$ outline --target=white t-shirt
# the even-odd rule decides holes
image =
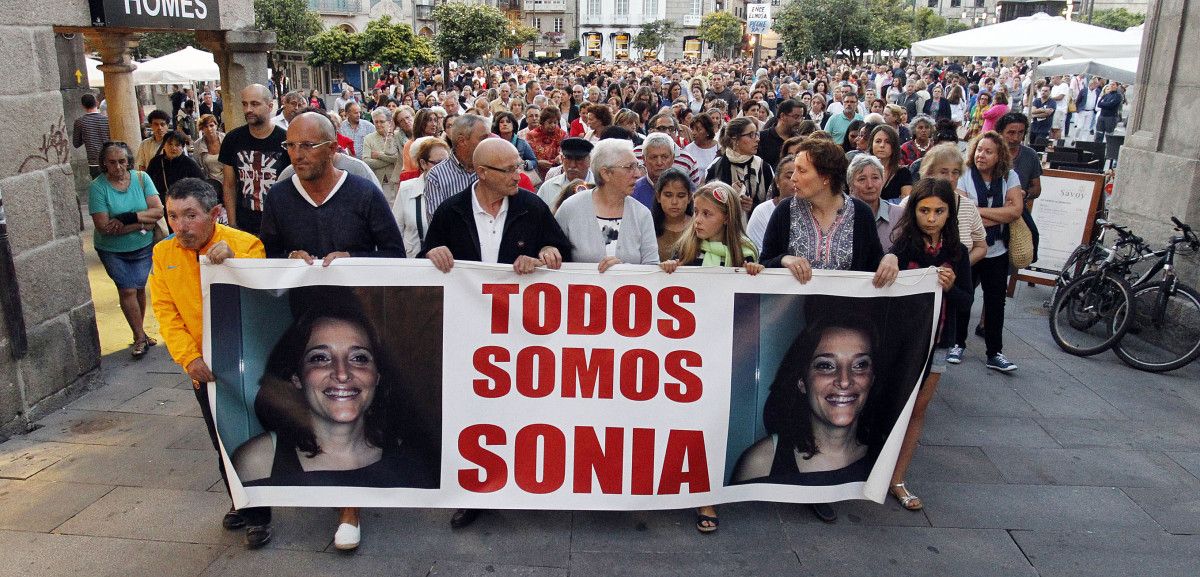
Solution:
[[[497,263],[509,202],[506,196],[498,212],[494,217],[483,209],[477,198],[476,187],[478,182],[471,185],[471,196],[474,221],[480,241],[481,262],[488,263]]]
[[[966,192],[971,202],[978,206],[978,197],[973,178],[971,177],[970,168],[968,171],[960,177],[957,188]],[[997,238],[992,245],[988,246],[985,258],[990,258],[1006,254],[1007,250],[1006,244],[1002,238]],[[1010,170],[1002,185],[1003,190],[1007,193],[1008,190],[1021,187],[1020,180],[1015,170]]]

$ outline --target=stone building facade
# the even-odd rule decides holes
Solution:
[[[0,313],[0,436],[23,429],[42,415],[58,408],[98,376],[100,348],[81,235],[83,215],[77,194],[77,182],[86,182],[86,164],[72,166],[71,126],[82,110],[78,102],[86,81],[81,38],[86,33],[105,51],[106,85],[112,137],[134,142],[139,136],[127,55],[129,42],[137,40],[133,30],[91,29],[89,0],[42,0],[34,11],[25,3],[0,1],[0,62],[4,62],[6,77],[0,85],[0,192],[7,221],[8,242],[16,278],[0,278],[0,292],[18,292],[23,313],[16,319]],[[218,57],[226,90],[244,86],[249,75],[265,77],[266,63],[235,53],[237,32],[207,32],[203,37],[220,50]],[[252,3],[227,0],[219,5],[222,29],[249,29],[253,23]],[[29,346],[20,355],[9,330],[23,324]],[[242,33],[259,42],[273,42],[273,35],[246,31]],[[228,122],[242,123],[226,110]]]

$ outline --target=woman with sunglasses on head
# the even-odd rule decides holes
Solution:
[[[770,190],[774,179],[774,170],[757,155],[760,135],[757,120],[749,117],[739,117],[730,121],[721,135],[721,153],[709,168],[706,181],[717,180],[731,185],[738,194],[743,210],[743,214],[750,214],[757,205],[769,199]]]

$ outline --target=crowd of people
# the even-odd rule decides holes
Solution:
[[[818,269],[872,272],[876,286],[891,284],[899,270],[936,267],[945,297],[936,343],[892,480],[891,493],[907,510],[923,506],[903,481],[941,372],[964,359],[975,287],[982,287],[983,313],[974,331],[985,339],[985,367],[1008,374],[1018,368],[1003,353],[1008,224],[1028,217],[1029,204],[1040,195],[1041,160],[1029,144],[1065,136],[1102,139],[1116,128],[1125,89],[1092,77],[1035,78],[1030,63],[925,61],[864,64],[828,59],[801,63],[770,60],[758,69],[741,60],[645,64],[560,63],[455,69],[447,80],[434,68],[389,73],[365,95],[348,88],[332,100],[302,89],[277,95],[257,83],[237,90],[245,125],[223,132],[220,100],[206,90],[198,106],[185,90],[173,112],[155,111],[146,117],[150,136],[133,146],[98,139],[97,99],[85,94],[86,124],[76,124],[76,146],[87,144],[95,178],[88,193],[97,253],[117,287],[134,337],[134,357],[156,343],[142,328],[149,274],[152,303],[171,355],[191,375],[215,446],[216,436],[203,384],[214,379],[203,358],[197,258],[296,258],[326,266],[341,257],[424,258],[446,272],[459,260],[509,264],[519,275],[568,262],[593,263],[601,273],[621,263],[659,266],[669,274],[681,266],[733,266],[753,275],[766,268],[785,268],[802,284]],[[271,540],[270,509],[229,510],[226,528],[247,527],[247,543],[256,548]],[[743,480],[774,476],[777,457],[765,449],[745,455],[736,475]],[[345,509],[335,536],[336,547],[352,550],[360,541],[358,509]],[[806,459],[780,465],[786,473],[819,473],[846,464]],[[715,507],[698,510],[696,529],[709,533],[719,526]],[[469,526],[481,512],[467,509],[453,513],[452,527]],[[833,507],[822,503],[812,508],[823,521],[837,518]],[[163,214],[174,235],[159,243]],[[301,454],[295,467],[322,467]],[[814,452],[811,445],[796,444],[796,456]]]

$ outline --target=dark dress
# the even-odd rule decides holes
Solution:
[[[435,488],[439,486],[435,469],[406,444],[400,443],[384,448],[382,458],[375,463],[355,470],[330,470],[304,471],[296,451],[295,443],[282,436],[274,440],[275,451],[270,477],[245,483],[244,486],[328,486]]]
[[[777,436],[774,455],[769,475],[744,481],[738,484],[764,483],[814,486],[823,486],[865,481],[870,473],[873,461],[870,453],[843,468],[830,471],[800,472],[797,467],[792,448],[779,443]]]

